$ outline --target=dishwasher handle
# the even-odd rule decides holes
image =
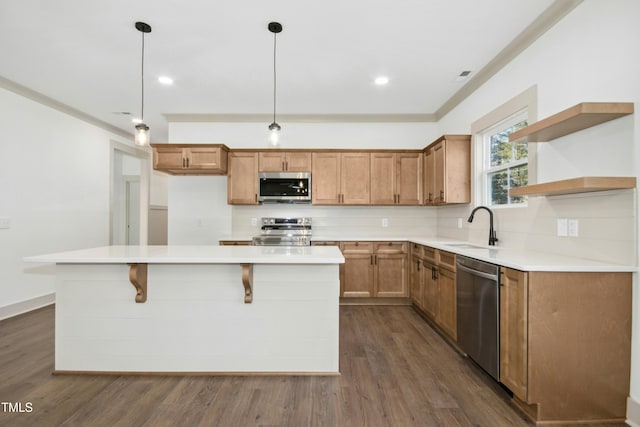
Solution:
[[[498,281],[500,275],[496,274],[491,274],[479,271],[465,266],[458,263],[457,264],[457,269],[463,270],[468,272],[474,275],[495,281]]]

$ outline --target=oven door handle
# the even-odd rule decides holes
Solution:
[[[470,273],[477,276],[492,280],[497,282],[499,277],[499,275],[498,274],[494,275],[487,273],[482,272],[465,266],[458,263],[457,265],[456,263],[457,269],[458,269],[469,272]]]

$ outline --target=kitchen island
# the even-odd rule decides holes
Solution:
[[[107,246],[97,248],[30,257],[25,261],[56,264],[55,373],[240,373],[337,374],[339,370],[339,265],[345,260],[337,247],[258,247],[182,246]]]

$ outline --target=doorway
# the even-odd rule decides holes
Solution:
[[[112,142],[111,159],[111,174],[110,245],[138,245],[147,243],[147,228],[148,218],[147,214],[149,201],[149,181],[148,177],[149,157],[147,152]]]

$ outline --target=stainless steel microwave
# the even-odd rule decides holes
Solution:
[[[262,203],[311,203],[311,173],[307,172],[262,172],[258,174],[258,201]]]

